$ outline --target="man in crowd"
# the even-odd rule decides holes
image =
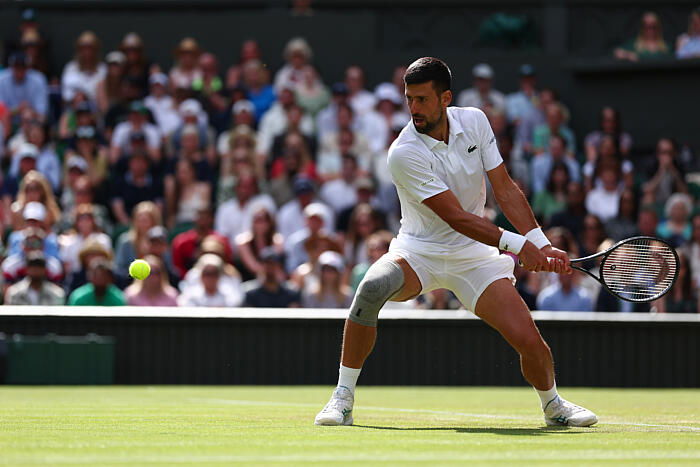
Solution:
[[[177,271],[178,277],[183,278],[188,270],[192,268],[201,253],[200,247],[203,240],[210,235],[216,236],[225,247],[225,257],[228,262],[232,257],[232,253],[230,245],[226,237],[215,232],[213,228],[214,224],[214,213],[211,207],[207,206],[202,208],[197,211],[194,228],[175,236],[172,242],[172,252],[173,264]]]
[[[46,79],[42,73],[29,68],[27,56],[22,52],[16,52],[9,59],[9,69],[0,72],[0,99],[9,109],[13,117],[14,123],[19,123],[19,115],[23,109],[28,107],[35,111],[44,121],[48,111],[48,87]]]
[[[572,274],[563,274],[557,275],[557,281],[540,292],[537,298],[537,309],[544,311],[593,311],[593,300],[582,287],[578,286],[578,280],[580,276],[579,272],[574,270]]]
[[[495,110],[500,112],[505,111],[505,96],[499,91],[492,88],[494,73],[492,67],[485,63],[480,63],[473,67],[472,73],[474,78],[473,87],[463,91],[458,95],[457,102],[460,107],[474,107],[479,108],[485,111]]]
[[[65,294],[62,288],[52,283],[47,280],[47,270],[46,259],[41,251],[33,251],[28,254],[26,259],[27,271],[26,277],[19,282],[9,287],[5,296],[5,304],[10,305],[21,305],[48,306],[63,305],[65,301]]]
[[[283,308],[296,307],[300,306],[301,300],[301,296],[299,292],[291,288],[284,283],[280,282],[279,278],[283,269],[283,257],[272,247],[266,247],[261,251],[260,256],[263,266],[263,272],[259,278],[245,283],[244,286],[247,290],[245,295],[244,306],[253,307],[276,308]]]

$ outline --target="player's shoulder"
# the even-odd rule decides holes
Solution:
[[[448,115],[457,120],[464,126],[481,122],[487,120],[485,113],[481,109],[474,107],[458,107],[455,106],[447,108]]]
[[[412,127],[411,123],[408,123],[390,146],[388,153],[388,163],[390,168],[395,163],[410,158],[418,158],[428,156],[426,148]]]

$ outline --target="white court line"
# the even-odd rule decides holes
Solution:
[[[391,408],[387,407],[367,406],[362,405],[361,410],[388,412],[417,413],[487,419],[495,419],[525,421],[531,421],[532,417],[501,415],[495,414],[483,414],[424,409]],[[205,398],[190,398],[191,401],[215,403],[219,404],[230,405],[267,406],[302,407],[320,407],[319,404],[265,401],[223,399]],[[653,424],[626,422],[601,421],[600,424],[645,427],[671,429],[675,429],[678,431],[700,432],[700,428],[690,426],[659,424]]]

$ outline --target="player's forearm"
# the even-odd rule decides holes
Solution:
[[[502,230],[488,220],[470,213],[463,211],[449,220],[448,223],[454,230],[468,237],[485,244],[498,247],[502,232]]]
[[[500,207],[507,218],[516,229],[523,235],[538,227],[538,225],[532,210],[524,194],[514,182],[510,188],[499,193],[496,193],[496,199]]]

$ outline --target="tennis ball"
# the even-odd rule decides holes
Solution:
[[[132,262],[129,267],[129,272],[130,276],[141,281],[149,276],[151,270],[150,266],[146,261],[141,259],[137,259]]]

